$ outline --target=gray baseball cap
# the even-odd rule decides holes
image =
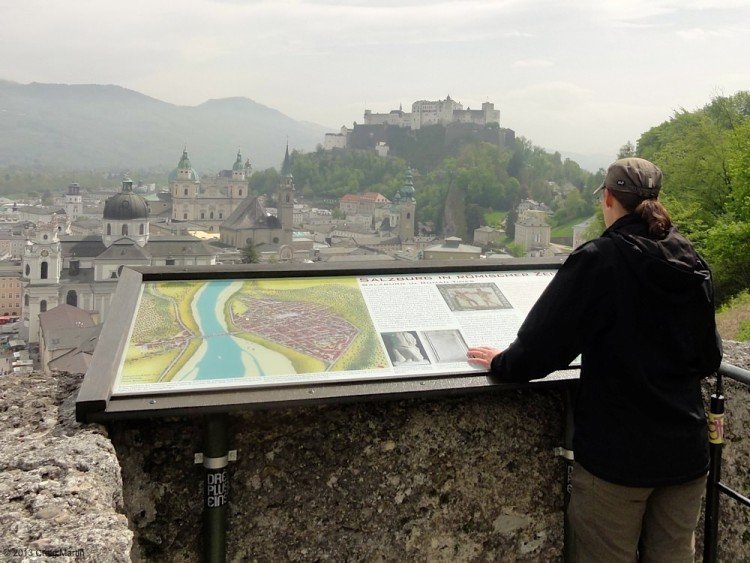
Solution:
[[[644,198],[657,198],[660,189],[662,178],[662,171],[650,161],[640,158],[631,157],[618,160],[611,164],[608,169],[603,183],[592,193],[596,194],[605,187],[609,190],[634,193]]]

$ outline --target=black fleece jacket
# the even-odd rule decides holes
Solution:
[[[581,376],[576,400],[574,446],[576,460],[595,476],[616,484],[646,487],[684,483],[703,475],[708,469],[708,442],[700,380],[718,369],[723,353],[715,325],[713,290],[710,270],[688,242],[673,228],[662,240],[649,236],[646,224],[633,213],[617,220],[602,236],[579,247],[568,258],[526,318],[515,341],[492,361],[491,373],[504,381],[525,381],[543,377],[566,366],[581,353]]]

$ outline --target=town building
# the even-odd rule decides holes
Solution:
[[[388,209],[391,203],[384,195],[376,192],[365,192],[361,194],[346,194],[339,200],[339,210],[347,216],[352,215],[364,215],[373,216],[377,217],[379,211],[381,215],[380,219],[384,218],[388,213]]]
[[[551,228],[546,219],[543,212],[526,212],[519,221],[515,223],[515,231],[514,242],[527,252],[543,250],[548,248],[550,244]]]
[[[23,255],[26,242],[26,238],[19,232],[11,228],[6,230],[4,226],[2,230],[0,230],[0,260],[20,260]]]
[[[82,196],[80,192],[80,185],[77,183],[71,183],[68,187],[67,193],[65,196],[64,209],[68,217],[71,221],[74,221],[83,214],[83,207]]]
[[[16,224],[21,221],[20,216],[18,212],[18,205],[14,202],[6,201],[0,204],[0,222],[5,228],[5,224]],[[0,198],[1,200],[6,198]]]
[[[219,227],[221,243],[241,249],[249,245],[253,246],[262,254],[276,253],[279,260],[293,260],[297,258],[294,243],[294,205],[295,191],[288,146],[287,145],[281,171],[281,178],[277,193],[278,204],[276,217],[269,213],[263,204],[260,197],[245,197],[232,213]],[[311,240],[309,245],[305,242],[299,250],[312,257]]]
[[[101,329],[101,324],[96,323],[93,315],[77,307],[66,304],[61,304],[39,315],[40,333],[39,349],[41,366],[47,373],[57,370],[63,370],[70,373],[85,373],[89,365],[93,350]],[[75,353],[77,349],[81,353]]]
[[[323,146],[324,150],[341,149],[347,148],[349,135],[351,134],[351,129],[349,129],[345,126],[342,126],[339,133],[326,133],[324,137],[324,144]]]
[[[248,182],[252,169],[249,159],[243,163],[239,149],[232,170],[223,170],[215,177],[201,179],[191,165],[186,148],[184,150],[176,170],[171,174],[169,179],[172,202],[171,220],[198,222],[207,231],[219,231],[219,227],[235,210],[249,194]]]
[[[67,224],[67,215],[64,209],[56,207],[49,207],[25,205],[26,206],[17,206],[18,217],[18,221],[22,222],[39,223],[50,223],[55,222],[61,231],[65,229]]]
[[[502,244],[506,236],[505,230],[495,228],[488,226],[482,226],[474,230],[474,244],[483,247],[488,247]]]
[[[379,157],[384,158],[388,156],[390,152],[390,146],[385,142],[378,142],[375,147],[375,152]]]
[[[462,239],[458,237],[447,237],[442,244],[438,244],[427,247],[423,251],[423,260],[441,260],[464,259],[480,259],[482,249],[477,246],[462,244]]]
[[[122,183],[122,191],[105,200],[101,235],[67,236],[55,216],[51,222],[39,222],[30,232],[22,262],[23,300],[23,319],[29,342],[39,342],[39,314],[65,303],[92,313],[100,321],[104,321],[109,311],[110,303],[123,268],[130,266],[162,266],[207,265],[214,264],[219,250],[192,236],[152,237],[149,231],[149,209],[144,197],[133,192],[133,182],[126,178]]]
[[[553,213],[550,207],[546,204],[529,199],[525,199],[516,207],[519,217],[524,215],[524,213],[531,211],[537,211],[545,213],[549,215]]]
[[[102,229],[102,223],[101,218],[94,218],[84,217],[70,223],[69,230],[71,235],[76,235],[80,236],[87,235],[101,235]]]
[[[412,172],[410,168],[406,173],[403,186],[397,191],[393,201],[388,200],[384,195],[376,192],[367,192],[360,194],[346,194],[339,200],[339,208],[345,215],[347,224],[343,226],[344,230],[353,230],[358,236],[352,238],[361,238],[362,234],[384,238],[394,238],[401,242],[405,242],[413,239],[415,234],[415,219],[416,203]]]
[[[8,320],[13,317],[19,318],[22,313],[22,299],[23,287],[21,279],[21,275],[22,269],[20,264],[6,261],[0,263],[0,314],[3,318]]]

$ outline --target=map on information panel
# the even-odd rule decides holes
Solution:
[[[411,376],[422,376],[429,373],[464,372],[479,369],[465,361],[469,345],[508,345],[554,271],[513,273],[445,274],[340,277],[143,282],[136,314],[112,394],[185,390],[196,388],[275,385]]]

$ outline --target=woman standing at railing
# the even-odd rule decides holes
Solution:
[[[700,380],[718,369],[723,352],[715,329],[713,291],[710,270],[688,241],[674,229],[667,211],[657,199],[661,184],[662,171],[652,163],[637,157],[613,162],[599,188],[606,229],[602,236],[579,247],[571,254],[525,320],[516,339],[504,352],[487,346],[469,349],[469,360],[488,368],[502,381],[529,381],[566,367],[577,355],[582,354],[581,376],[575,408],[573,489],[568,514],[573,532],[576,561],[635,561],[640,537],[643,545],[642,561],[694,561],[694,538],[708,466],[708,444]]]

